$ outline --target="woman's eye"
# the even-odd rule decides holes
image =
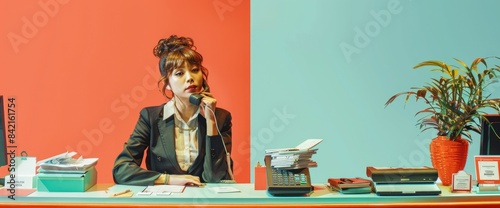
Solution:
[[[198,68],[194,68],[193,67],[192,72],[198,72],[200,70]]]
[[[173,74],[176,76],[180,76],[184,73],[180,72],[177,72]]]

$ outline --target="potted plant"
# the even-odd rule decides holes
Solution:
[[[430,71],[439,72],[438,78],[433,78],[421,87],[413,87],[411,91],[401,92],[394,95],[385,103],[385,107],[389,105],[399,96],[406,96],[405,104],[407,103],[410,97],[415,97],[415,101],[423,101],[427,106],[415,114],[422,117],[417,120],[417,124],[420,128],[422,132],[431,129],[437,130],[437,137],[432,140],[430,146],[431,159],[433,166],[437,169],[439,177],[444,185],[450,185],[453,174],[464,168],[468,152],[468,146],[472,139],[471,132],[480,133],[480,124],[486,113],[484,110],[489,109],[496,110],[500,115],[500,99],[489,98],[491,94],[484,94],[487,87],[493,83],[498,82],[497,77],[500,72],[500,66],[488,67],[486,60],[491,58],[496,59],[500,59],[499,57],[476,58],[470,66],[458,59],[454,59],[460,64],[458,66],[449,65],[441,61],[432,60],[422,62],[413,67],[415,69],[423,67],[432,67]]]

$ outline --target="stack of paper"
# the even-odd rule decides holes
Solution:
[[[317,163],[311,159],[312,155],[317,153],[317,149],[310,149],[320,143],[324,139],[309,139],[294,148],[270,149],[266,150],[266,155],[271,155],[271,167],[281,169],[297,169],[304,168],[317,167]]]
[[[85,159],[81,157],[77,158],[72,158],[78,153],[74,152],[65,152],[67,153],[60,154],[50,158],[40,161],[36,164],[39,166],[38,171],[40,173],[84,173],[91,169],[97,164],[98,158],[85,158]]]
[[[82,192],[86,191],[97,183],[97,174],[96,165],[99,158],[86,158],[78,157],[80,158],[73,157],[78,153],[74,152],[66,152],[38,162],[37,165],[39,166],[37,176],[37,191],[62,192]]]

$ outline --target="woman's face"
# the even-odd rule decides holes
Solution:
[[[189,64],[188,62],[184,62],[184,64],[178,68],[174,69],[171,74],[169,78],[169,86],[173,93],[177,96],[187,98],[194,93],[199,93],[202,89],[203,78],[203,74],[201,69],[194,65]]]

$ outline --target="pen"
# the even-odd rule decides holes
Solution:
[[[131,190],[129,189],[125,190],[124,191],[113,194],[113,196],[117,196],[125,194],[131,192]]]

